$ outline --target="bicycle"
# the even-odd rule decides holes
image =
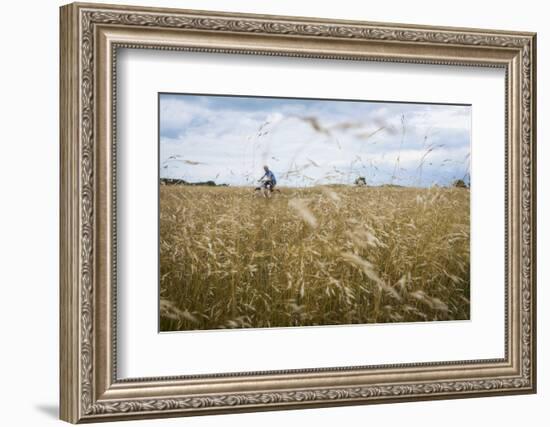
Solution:
[[[262,196],[266,198],[271,198],[272,196],[275,192],[280,193],[280,190],[275,188],[275,186],[271,180],[267,179],[265,180],[260,180],[261,184],[258,188],[257,186],[254,191],[256,195],[258,195]]]

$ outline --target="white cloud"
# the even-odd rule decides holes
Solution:
[[[369,182],[376,184],[391,182],[407,185],[429,185],[434,181],[445,184],[456,178],[462,178],[469,170],[470,132],[470,107],[461,106],[411,104],[293,100],[195,96],[182,95],[161,98],[160,114],[161,126],[160,155],[161,177],[182,178],[192,182],[209,180],[234,185],[251,185],[262,173],[262,165],[268,164],[279,178],[279,184],[289,186],[336,182],[350,183],[358,176],[366,176]]]

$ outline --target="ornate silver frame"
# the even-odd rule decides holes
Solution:
[[[296,408],[527,393],[536,392],[535,281],[536,277],[535,86],[536,35],[531,33],[360,22],[89,4],[73,4],[61,7],[60,136],[61,140],[60,297],[60,351],[61,419],[74,423],[82,422]],[[161,49],[345,59],[501,67],[506,70],[506,245],[506,332],[504,359],[283,371],[168,378],[116,379],[116,265],[115,152],[116,52],[118,47]]]

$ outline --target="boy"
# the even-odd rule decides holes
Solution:
[[[265,179],[263,186],[273,191],[276,185],[276,178],[272,171],[271,171],[267,165],[263,166],[265,172],[263,176],[258,180],[259,182]]]
[[[264,197],[269,197],[271,193],[276,190],[275,189],[275,185],[277,185],[277,179],[276,179],[274,174],[270,171],[268,166],[266,164],[264,167],[265,174],[257,181],[259,182],[263,181],[262,183],[262,187],[269,191],[268,192],[264,192]]]

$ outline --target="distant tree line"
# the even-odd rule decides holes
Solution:
[[[452,186],[458,188],[469,188],[469,187],[463,179],[457,179],[452,182]]]
[[[452,180],[451,186],[457,188],[469,188],[469,182],[467,182],[463,179],[457,179],[453,181]],[[367,186],[367,182],[365,177],[361,176],[357,177],[353,183],[357,186]],[[391,184],[383,184],[382,187],[402,187],[401,185]]]
[[[227,184],[216,184],[214,181],[210,180],[202,182],[189,182],[185,180],[181,179],[173,178],[160,178],[160,184],[163,185],[178,185],[201,186],[221,186],[225,187],[229,185]]]
[[[200,182],[189,182],[183,179],[171,178],[160,178],[160,185],[177,185],[200,186],[209,186],[213,187],[217,186],[222,187],[228,187],[228,184],[217,184],[211,180]],[[457,188],[469,188],[469,184],[462,179],[457,179],[452,182],[450,186]],[[367,182],[365,177],[359,176],[354,182],[355,185],[360,186],[367,186]],[[402,187],[401,185],[393,184],[383,184],[382,187]]]

